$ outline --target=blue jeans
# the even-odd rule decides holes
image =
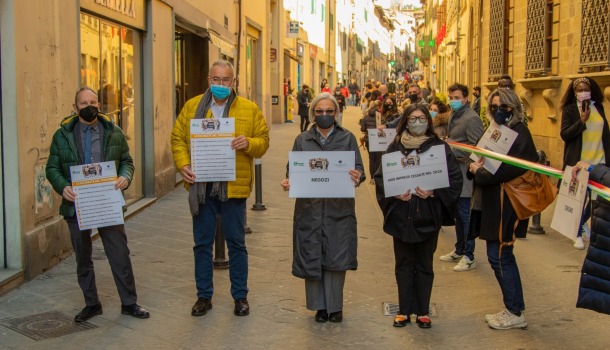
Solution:
[[[357,94],[351,94],[349,98],[349,105],[354,106],[358,105],[357,104],[356,102],[357,98]]]
[[[580,222],[577,233],[577,237],[582,237],[582,227],[590,217],[591,215],[591,194],[589,189],[587,189],[586,192],[584,200],[584,205]]]
[[[209,197],[209,191],[206,195],[205,205],[199,205],[199,214],[193,217],[193,231],[195,246],[193,247],[195,262],[195,277],[197,289],[197,296],[211,299],[213,294],[213,248],[215,236],[217,213],[220,217],[223,231],[228,249],[231,287],[231,294],[234,299],[246,298],[248,293],[247,281],[248,277],[248,256],[245,241],[244,220],[246,199],[229,199],[223,202],[216,198]]]
[[[456,234],[455,252],[459,255],[466,255],[470,260],[474,260],[474,255],[475,243],[474,239],[468,240],[471,204],[471,197],[459,197],[457,204],[456,227],[455,226]]]
[[[502,292],[504,305],[512,314],[519,314],[525,309],[523,293],[519,271],[513,251],[514,246],[506,246],[502,247],[501,258],[499,254],[500,241],[487,241],[487,252],[488,260],[494,272]]]

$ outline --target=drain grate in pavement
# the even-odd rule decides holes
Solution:
[[[97,328],[95,325],[85,322],[77,324],[73,322],[73,318],[58,311],[49,312],[17,318],[9,318],[0,320],[1,325],[30,338],[37,341],[62,336],[69,334],[92,329]]]

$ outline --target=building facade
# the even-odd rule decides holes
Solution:
[[[545,152],[553,167],[561,168],[563,160],[563,142],[559,135],[561,123],[561,99],[574,80],[579,77],[587,76],[595,80],[601,88],[605,99],[596,103],[603,103],[605,110],[610,110],[610,0],[428,0],[422,2],[425,13],[425,22],[418,35],[428,35],[435,39],[435,45],[429,60],[424,62],[425,79],[438,88],[438,92],[445,93],[447,86],[456,81],[472,87],[478,85],[483,88],[482,95],[486,96],[496,87],[499,76],[509,74],[516,83],[515,89],[526,108],[529,125],[538,149]]]
[[[266,0],[236,1],[220,7],[212,0],[0,0],[1,116],[2,170],[0,244],[0,291],[9,289],[46,271],[71,253],[69,234],[63,218],[57,215],[61,197],[52,190],[44,175],[51,139],[61,120],[73,112],[74,94],[84,84],[98,92],[101,107],[125,132],[136,169],[133,182],[125,194],[129,215],[172,190],[178,181],[170,148],[170,134],[176,117],[186,100],[206,91],[209,65],[219,57],[232,61],[238,74],[236,88],[239,94],[257,102],[271,126],[274,115],[282,115],[273,109],[272,94],[278,93],[282,84],[278,67],[270,66],[272,32],[268,18],[278,19],[284,13],[281,1]]]

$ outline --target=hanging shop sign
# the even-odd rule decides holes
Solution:
[[[315,59],[317,55],[317,46],[310,44],[310,57],[313,59]]]
[[[298,38],[299,32],[299,22],[297,21],[289,21],[288,24],[287,37],[290,38]]]

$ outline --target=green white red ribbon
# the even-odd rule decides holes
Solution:
[[[504,163],[522,168],[560,179],[563,177],[563,171],[541,164],[525,160],[484,149],[475,146],[449,141],[447,143],[453,148],[468,152],[484,157],[500,161]],[[593,192],[601,196],[610,201],[610,188],[602,185],[594,181],[590,180],[588,182],[588,188]]]

